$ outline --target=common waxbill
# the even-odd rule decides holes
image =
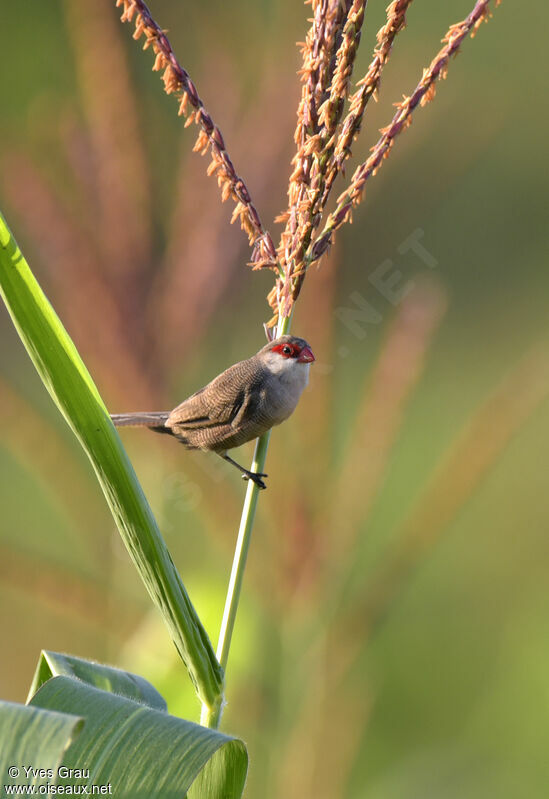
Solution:
[[[262,489],[267,488],[262,479],[267,474],[248,471],[230,458],[226,451],[258,437],[291,415],[308,381],[310,363],[315,360],[312,350],[304,339],[288,335],[284,335],[270,342],[250,358],[234,364],[170,412],[153,412],[114,414],[110,417],[116,426],[145,426],[154,431],[172,435],[190,449],[211,450],[239,469],[244,479],[251,479]]]

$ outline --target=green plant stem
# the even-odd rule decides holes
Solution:
[[[255,516],[259,491],[259,487],[249,480],[243,508],[225,604],[216,655],[224,673],[226,670],[232,637],[236,618]],[[251,470],[255,472],[262,472],[265,464],[270,437],[270,430],[257,440],[252,463]],[[223,705],[213,708],[202,705],[201,724],[218,729],[223,711]],[[291,317],[279,318],[277,329],[277,336],[286,334],[290,330]]]
[[[224,670],[226,668],[241,590],[247,557],[255,515],[259,490],[257,485],[249,480],[244,503],[233,562],[216,655],[219,662]],[[261,472],[264,467],[270,436],[270,430],[257,440],[251,470],[255,472]]]

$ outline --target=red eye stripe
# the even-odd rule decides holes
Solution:
[[[289,358],[294,358],[298,357],[300,353],[300,349],[297,345],[288,343],[279,344],[272,348],[272,351],[279,353],[282,357]],[[288,349],[291,352],[287,352]]]

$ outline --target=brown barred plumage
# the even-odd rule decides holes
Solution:
[[[239,468],[244,476],[253,480],[262,488],[266,487],[260,475],[243,468],[226,455],[227,451],[258,437],[290,416],[295,408],[308,379],[309,364],[315,359],[305,339],[287,335],[280,337],[264,346],[257,354],[230,367],[170,412],[142,412],[111,415],[115,426],[145,426],[152,430],[173,435],[188,448],[213,451]]]

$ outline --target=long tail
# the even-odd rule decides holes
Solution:
[[[171,432],[169,429],[164,427],[165,423],[169,416],[169,412],[138,412],[136,413],[112,414],[111,418],[115,426],[119,427],[128,426],[145,426],[157,432]]]

